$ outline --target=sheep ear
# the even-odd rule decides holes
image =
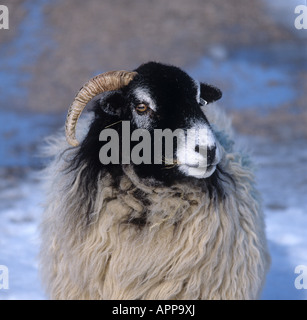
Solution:
[[[99,102],[101,109],[106,113],[113,116],[121,116],[123,111],[123,106],[125,105],[124,100],[124,98],[120,92],[108,92],[102,96]]]
[[[200,97],[208,103],[210,103],[218,100],[222,97],[222,93],[221,90],[211,85],[203,83],[201,83],[200,88],[201,92]]]

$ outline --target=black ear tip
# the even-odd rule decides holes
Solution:
[[[202,83],[201,84],[201,97],[209,103],[219,100],[222,96],[222,91],[216,87],[208,84]]]
[[[216,90],[216,100],[217,100],[221,99],[223,94],[221,90],[217,88],[215,88]]]

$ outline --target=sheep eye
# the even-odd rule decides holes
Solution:
[[[144,113],[148,110],[148,106],[147,105],[142,103],[143,104],[138,104],[135,108],[136,111],[140,114],[140,113]]]

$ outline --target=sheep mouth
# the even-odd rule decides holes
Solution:
[[[196,178],[199,179],[204,179],[209,177],[214,173],[216,169],[216,165],[215,164],[211,164],[207,166],[192,165],[188,165],[187,164],[183,165],[180,165],[178,168],[181,172],[187,176],[191,176]]]
[[[199,164],[187,164],[189,163],[185,164],[187,167],[192,168],[199,168],[203,169],[210,170],[214,167],[216,167],[216,165],[215,164],[211,164],[209,165],[203,166]]]

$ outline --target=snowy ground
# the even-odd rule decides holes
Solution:
[[[299,265],[307,265],[307,235],[306,231],[307,221],[307,181],[306,168],[307,154],[306,141],[303,141],[291,144],[281,144],[275,143],[266,139],[254,139],[250,137],[244,139],[246,143],[254,148],[254,160],[257,166],[256,174],[257,182],[263,198],[263,203],[266,220],[266,230],[272,261],[271,267],[261,299],[307,299],[307,290],[297,290],[294,285],[295,278],[299,275],[294,273],[295,267]]]
[[[39,183],[32,177],[28,176],[21,181],[13,181],[9,187],[1,185],[0,204],[0,214],[1,218],[0,231],[1,236],[0,241],[0,258],[1,264],[7,266],[9,270],[9,290],[0,289],[0,299],[45,299],[44,295],[41,289],[37,271],[38,235],[37,229],[41,213],[41,209],[40,202],[43,197]]]

